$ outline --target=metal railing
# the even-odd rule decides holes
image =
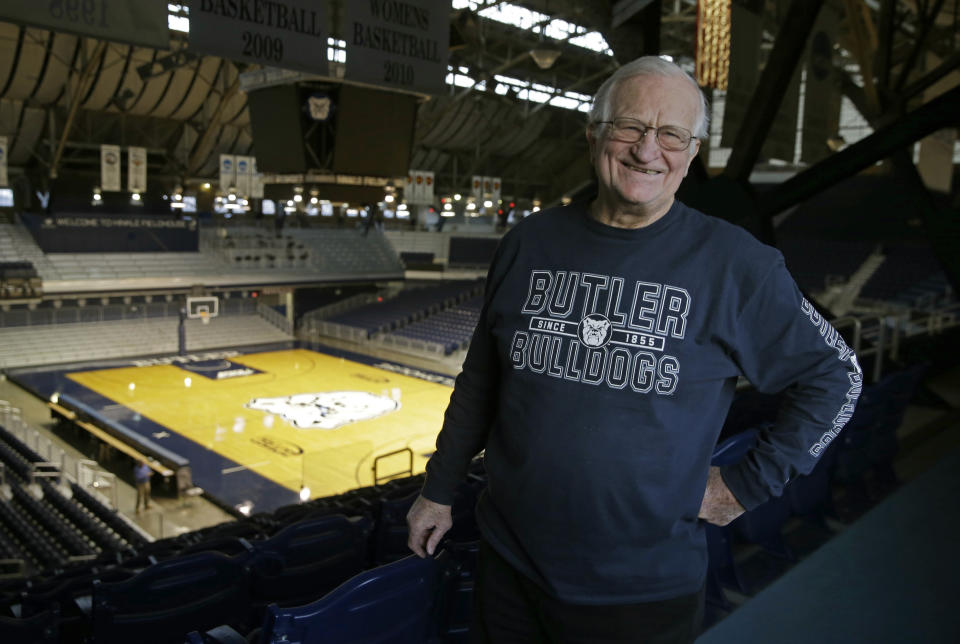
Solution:
[[[293,325],[286,317],[274,309],[258,301],[257,308],[257,313],[266,320],[285,333],[289,335],[293,335]]]
[[[327,319],[342,312],[376,301],[377,297],[382,297],[377,293],[361,293],[349,297],[335,303],[314,309],[309,312],[304,314],[301,319],[306,320],[322,320]]]
[[[378,485],[382,482],[401,477],[408,477],[413,475],[413,450],[407,446],[394,451],[377,456],[374,460],[372,468],[373,481],[374,485]],[[379,475],[378,470],[380,463],[390,457],[399,455],[405,453],[408,457],[408,464],[406,469],[384,475]]]
[[[115,475],[103,470],[95,461],[74,457],[30,425],[23,421],[20,409],[11,405],[6,401],[0,400],[0,424],[14,437],[44,460],[38,463],[31,463],[31,483],[41,478],[55,479],[59,482],[65,480],[77,483],[92,493],[96,493],[105,505],[114,509],[118,507],[118,495]]]

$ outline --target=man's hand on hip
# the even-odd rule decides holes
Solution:
[[[421,558],[434,554],[437,546],[443,536],[452,526],[452,509],[450,505],[445,505],[433,502],[419,495],[406,516],[409,530],[408,547]]]
[[[705,493],[699,513],[699,518],[703,519],[710,523],[724,527],[746,511],[734,496],[722,479],[719,468],[711,466],[709,472]]]

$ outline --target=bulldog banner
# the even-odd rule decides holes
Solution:
[[[147,183],[147,152],[145,147],[134,147],[132,146],[128,148],[128,191],[132,193],[141,193],[146,191]]]
[[[121,171],[120,167],[121,157],[121,148],[117,145],[107,145],[105,144],[101,146],[101,190],[107,192],[119,192],[121,189]]]

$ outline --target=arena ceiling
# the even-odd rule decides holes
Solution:
[[[140,145],[149,149],[149,180],[163,183],[166,190],[216,178],[219,153],[255,155],[244,80],[258,68],[211,56],[199,56],[186,49],[186,36],[172,31],[170,50],[163,51],[0,22],[0,135],[7,135],[11,180],[26,175],[34,185],[68,173],[98,176],[100,144]],[[450,65],[474,82],[473,86],[449,86],[449,94],[422,101],[417,118],[410,168],[435,171],[440,193],[466,190],[472,174],[502,176],[505,195],[550,202],[590,181],[584,136],[585,113],[524,99],[521,87],[497,94],[494,80],[499,74],[554,89],[559,94],[591,96],[602,81],[617,65],[644,53],[659,52],[686,64],[693,61],[697,3],[692,0],[517,0],[512,3],[599,32],[610,46],[611,55],[498,22],[466,9],[451,10]],[[837,80],[862,111],[871,111],[869,87],[850,72],[864,60],[873,61],[878,77],[912,67],[917,57],[931,52],[955,69],[958,64],[958,0],[831,0],[826,4],[841,17],[842,47],[834,58]],[[765,45],[772,45],[789,0],[743,0],[763,16]],[[561,52],[553,66],[541,70],[529,53],[543,47]],[[866,41],[856,39],[855,21],[868,24]],[[890,45],[877,48],[877,26]],[[488,0],[483,9],[504,4]]]

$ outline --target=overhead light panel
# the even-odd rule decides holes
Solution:
[[[534,49],[530,50],[529,54],[540,69],[545,70],[550,69],[554,64],[561,54],[561,51],[555,48],[549,47],[539,47]]]

